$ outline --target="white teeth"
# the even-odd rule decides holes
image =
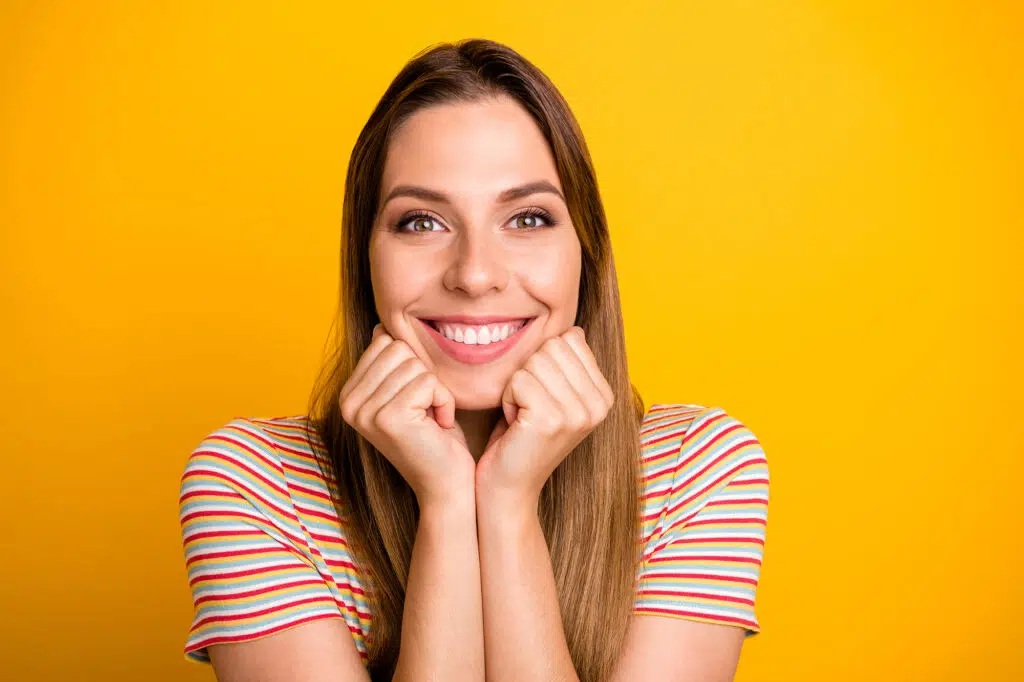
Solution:
[[[497,325],[483,325],[475,327],[459,326],[438,323],[436,327],[441,334],[451,340],[469,345],[488,345],[506,339],[517,331],[523,326],[522,321]]]

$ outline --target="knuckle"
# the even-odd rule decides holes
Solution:
[[[415,377],[419,372],[425,370],[425,367],[418,357],[413,357],[408,357],[400,362],[398,369],[404,372],[409,372],[411,376]]]
[[[551,410],[543,413],[538,419],[537,428],[545,435],[549,436],[554,435],[562,431],[566,423],[565,416],[556,410]]]
[[[392,344],[396,350],[394,352],[403,356],[414,356],[411,347],[404,341],[399,339],[395,339]]]
[[[391,408],[387,405],[386,405],[372,415],[371,422],[376,429],[381,431],[385,431],[388,425],[392,423],[391,414]]]
[[[525,367],[515,371],[510,380],[510,384],[515,388],[522,388],[525,381],[527,381],[530,375],[529,371]],[[528,360],[527,364],[529,364]]]
[[[566,423],[569,429],[573,431],[579,431],[590,425],[590,416],[585,410],[579,409],[581,410],[573,410],[567,415]]]
[[[365,403],[356,410],[354,419],[356,427],[365,431],[369,429],[373,426],[374,410]]]
[[[340,402],[340,407],[341,415],[344,421],[350,424],[352,424],[355,417],[355,410],[351,400],[343,399]]]
[[[527,361],[521,371],[532,372],[538,372],[543,365],[543,362],[538,354],[533,354]]]

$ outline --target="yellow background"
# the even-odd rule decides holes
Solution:
[[[568,98],[590,143],[614,237],[633,374],[648,402],[690,402],[723,407],[754,429],[768,453],[773,478],[768,542],[757,606],[764,633],[746,643],[738,680],[861,682],[865,680],[989,681],[1022,679],[1021,499],[1021,242],[1024,172],[1024,8],[1013,2],[850,2],[516,3],[283,3],[3,2],[0,9],[0,271],[3,573],[0,582],[0,680],[212,680],[210,669],[184,661],[181,651],[191,612],[177,521],[178,479],[186,457],[203,436],[233,417],[302,413],[335,305],[341,200],[348,153],[373,105],[405,60],[430,43],[476,35],[508,42],[545,70]]]

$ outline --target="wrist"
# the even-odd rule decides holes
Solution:
[[[441,518],[448,518],[475,514],[475,491],[472,483],[451,481],[451,485],[443,489],[422,493],[416,492],[417,501],[421,517],[426,516]]]
[[[476,511],[479,524],[491,526],[496,524],[504,528],[519,528],[534,523],[539,523],[539,494],[521,489],[482,486],[478,485],[476,489],[475,498]]]

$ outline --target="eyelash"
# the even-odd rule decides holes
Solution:
[[[515,214],[511,219],[517,219],[524,216],[533,217],[540,217],[548,224],[540,227],[524,227],[514,228],[514,231],[533,231],[550,227],[554,227],[557,223],[548,211],[538,208],[529,208]],[[418,211],[405,216],[393,227],[393,231],[403,233],[416,234],[416,231],[409,230],[405,230],[404,227],[411,222],[417,219],[427,219],[439,223],[441,222],[434,216],[421,211]],[[432,230],[426,233],[437,231]]]

